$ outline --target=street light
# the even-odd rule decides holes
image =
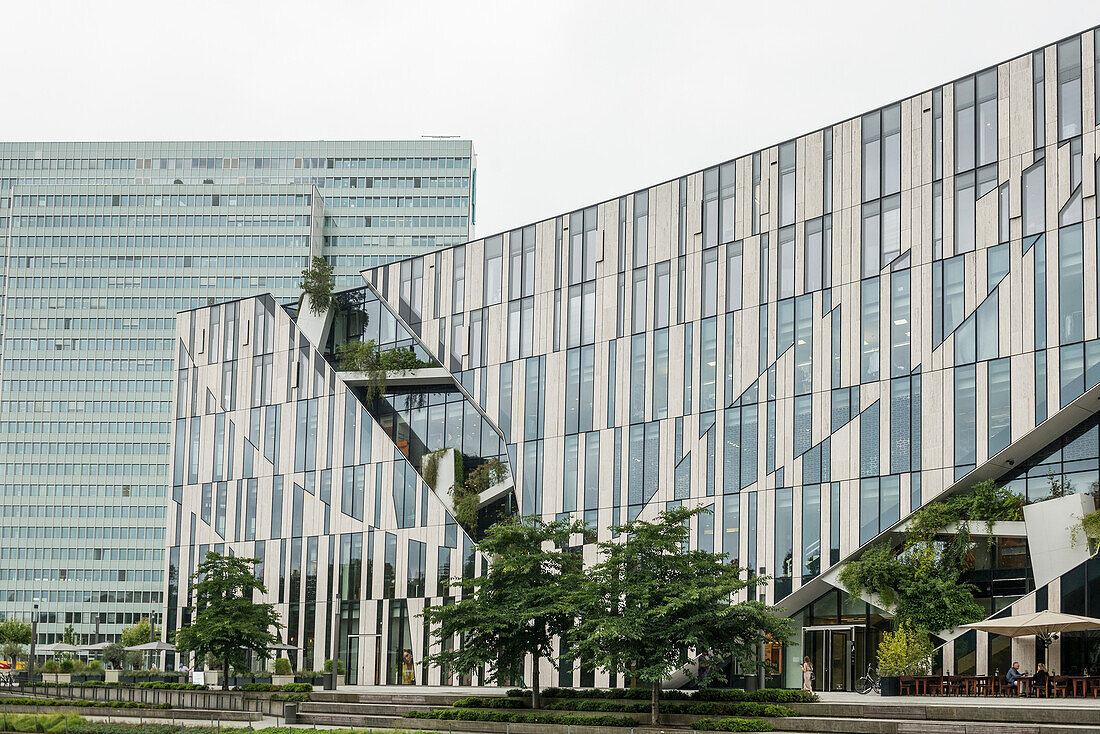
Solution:
[[[33,607],[31,623],[32,629],[32,633],[29,646],[28,667],[28,681],[33,683],[35,652],[35,647],[37,635],[38,609],[38,604],[34,604]]]

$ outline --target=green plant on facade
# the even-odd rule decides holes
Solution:
[[[1095,557],[1100,551],[1100,510],[1076,518],[1079,520],[1071,528],[1071,544],[1076,546],[1083,537],[1090,551],[1090,556]]]
[[[323,256],[313,256],[310,267],[301,270],[302,278],[299,284],[304,296],[308,297],[310,311],[316,315],[324,314],[334,302],[333,295],[335,287],[335,281],[333,273],[333,267]]]
[[[367,394],[369,399],[379,398],[386,390],[388,373],[395,372],[403,374],[415,369],[432,366],[430,362],[421,361],[411,347],[395,347],[391,349],[380,349],[374,340],[349,342],[337,347],[337,359],[341,370],[365,373],[368,377]]]
[[[933,648],[929,635],[925,630],[913,627],[907,624],[901,624],[895,631],[884,633],[878,648],[877,660],[880,674],[886,676],[926,675],[931,668]]]
[[[438,485],[438,473],[440,460],[452,449],[442,448],[426,454],[421,460],[421,473],[424,480],[432,489],[442,489]],[[464,459],[462,454],[458,449],[453,449],[454,472],[455,484],[461,484],[464,480]]]
[[[451,489],[452,503],[455,513],[455,520],[472,533],[476,529],[480,504],[480,494],[491,487],[503,481],[508,475],[506,465],[499,459],[494,457],[478,465],[463,481],[459,472],[458,467],[461,462],[461,454],[456,451],[456,480]]]
[[[925,630],[949,630],[984,618],[988,612],[975,601],[976,587],[961,580],[962,576],[972,565],[970,523],[985,522],[988,543],[993,544],[992,530],[995,522],[1021,520],[1023,499],[991,481],[976,484],[970,492],[933,502],[911,514],[900,551],[885,542],[870,546],[860,558],[845,565],[840,574],[842,584],[854,598],[864,591],[878,594],[885,605],[894,607],[897,624]],[[937,541],[936,536],[951,524],[957,526],[949,540]]]

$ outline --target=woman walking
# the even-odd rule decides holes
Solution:
[[[808,655],[806,656],[801,667],[802,671],[802,676],[803,682],[802,689],[808,691],[812,691],[812,682],[814,678],[813,666]]]

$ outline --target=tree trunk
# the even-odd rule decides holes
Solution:
[[[536,653],[533,657],[532,688],[532,709],[541,709],[541,700],[540,683],[539,668],[540,659]]]
[[[659,703],[661,682],[659,679],[652,682],[651,709],[651,725],[658,725],[659,713]]]
[[[229,691],[229,672],[230,668],[228,658],[228,656],[226,656],[223,662],[223,691]]]

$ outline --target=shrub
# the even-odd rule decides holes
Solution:
[[[779,717],[798,716],[798,711],[776,704],[746,701],[732,703],[717,702],[666,703],[661,706],[662,713],[673,714],[714,715],[752,717],[756,716],[773,717]]]
[[[634,713],[644,713],[650,711],[650,704],[646,702],[625,702],[596,699],[574,699],[554,702],[543,706],[549,710],[565,710]]]
[[[509,689],[506,693],[507,696],[512,697],[522,697],[531,695],[531,691],[524,689],[517,689]]]
[[[59,667],[59,671],[62,673],[72,673],[74,669],[74,664],[72,659],[65,659],[60,662]]]
[[[332,671],[334,661],[331,659],[325,660],[323,672],[326,673],[331,673]],[[344,675],[345,669],[343,661],[337,660],[336,663],[336,671],[337,675]]]
[[[89,672],[96,672],[101,671],[103,666],[101,662],[97,660],[89,661],[87,668]]]
[[[927,632],[902,623],[894,633],[884,633],[878,648],[879,673],[888,676],[917,675],[925,674],[930,670],[933,648]]]
[[[527,708],[527,702],[517,697],[469,697],[456,700],[452,705],[456,708]]]
[[[290,661],[286,658],[276,658],[274,665],[274,673],[278,675],[291,675],[293,671]]]
[[[13,705],[39,707],[56,707],[61,706],[107,708],[162,709],[170,709],[170,704],[160,704],[156,705],[125,701],[97,701],[82,699],[58,699],[36,698],[5,698],[0,700],[3,705]]]
[[[268,691],[268,692],[281,690],[281,687],[277,685],[264,683],[246,683],[238,687],[241,691],[250,692]]]
[[[308,693],[313,691],[313,684],[303,683],[290,683],[282,686],[282,691],[296,693]]]
[[[694,723],[693,727],[700,730],[713,731],[742,732],[766,732],[772,730],[771,724],[758,719],[734,719],[703,719]]]
[[[549,713],[468,709],[434,709],[426,711],[412,711],[402,714],[407,718],[471,721],[483,721],[521,723],[560,724],[582,726],[602,726],[635,727],[639,724],[634,718],[603,715],[576,715]]]

